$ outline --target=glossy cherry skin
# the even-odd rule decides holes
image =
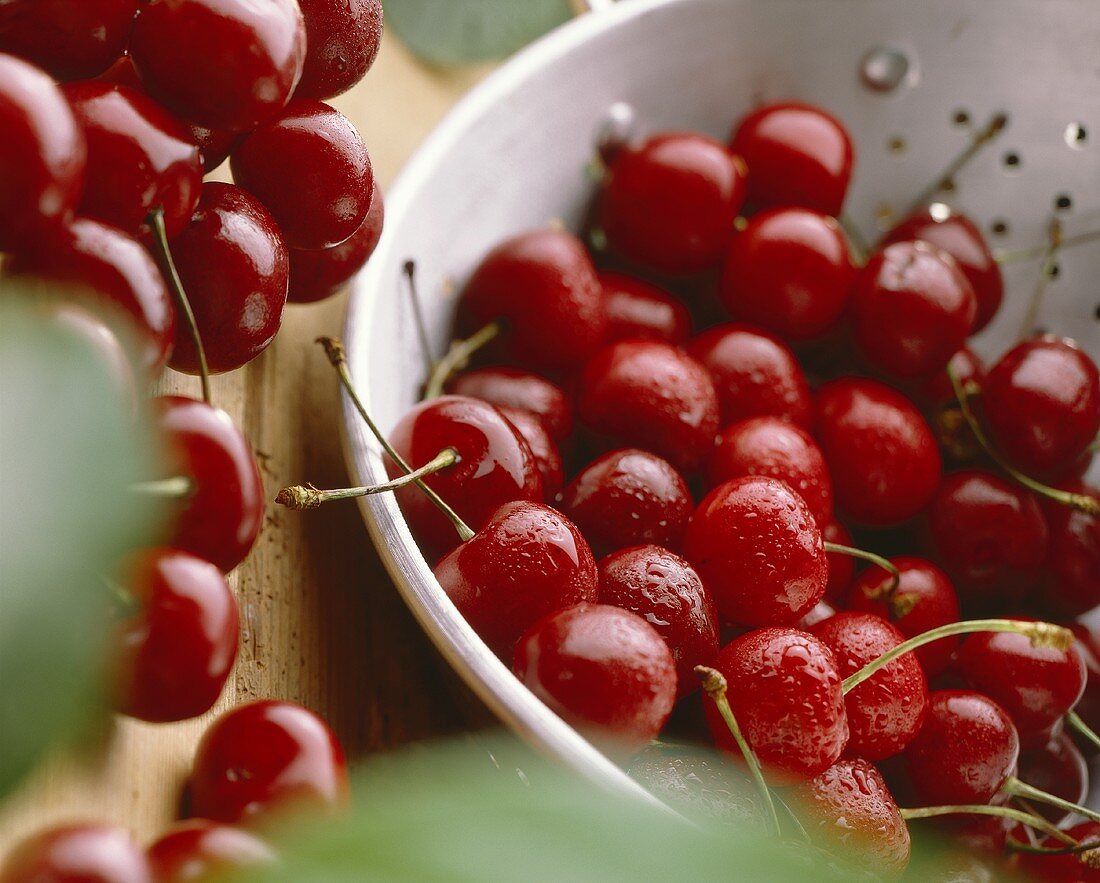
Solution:
[[[1091,729],[1100,732],[1100,634],[1095,630],[1095,617],[1089,617],[1090,622],[1077,622],[1070,625],[1075,637],[1075,648],[1085,661],[1087,673],[1087,679],[1085,691],[1074,710]],[[1091,757],[1096,752],[1096,748],[1084,738],[1077,740],[1078,747]]]
[[[0,141],[0,168],[6,171],[0,178],[0,251],[30,244],[45,231],[71,218],[79,200],[85,176],[86,148],[82,132],[63,95],[49,76],[26,62],[9,55],[0,54],[0,130],[5,134]]]
[[[0,867],[0,883],[108,883],[153,883],[153,873],[144,853],[127,832],[107,825],[89,823],[59,827],[39,832],[17,844]]]
[[[163,207],[166,233],[172,238],[186,225],[199,199],[203,173],[203,166],[198,147],[191,141],[189,131],[147,96],[133,89],[98,81],[84,81],[66,85],[63,90],[84,133],[87,146],[87,173],[79,210],[81,214],[113,225],[133,235],[149,235],[148,216],[155,207]]]
[[[905,768],[913,794],[919,805],[987,804],[995,798],[1009,776],[1016,774],[1020,740],[1008,714],[993,700],[979,693],[957,690],[941,690],[930,693],[927,713],[923,726],[904,754]]]
[[[706,369],[680,349],[657,341],[628,340],[610,344],[587,362],[581,374],[576,395],[577,417],[590,429],[619,443],[651,450],[686,472],[702,465],[710,455],[719,423],[718,399],[714,385]]]
[[[835,327],[843,314],[855,275],[855,269],[845,235],[834,218],[804,208],[780,207],[757,214],[730,241],[719,292],[723,302],[734,318],[761,326],[787,340],[805,341],[820,337]]]
[[[669,646],[676,664],[678,684],[677,696],[685,696],[699,688],[699,680],[694,671],[695,665],[711,665],[719,650],[719,632],[716,606],[698,575],[688,562],[669,550],[657,545],[640,545],[617,551],[599,561],[599,602],[623,608],[639,615],[653,626]]]
[[[503,406],[497,408],[530,449],[540,475],[545,500],[553,501],[562,490],[565,476],[563,459],[557,444],[551,437],[538,417],[530,411]]]
[[[834,216],[840,213],[852,173],[854,153],[849,134],[837,119],[820,108],[805,103],[788,102],[765,105],[740,120],[731,137],[730,150],[744,159],[749,171],[749,201],[758,208],[777,206],[801,206]]]
[[[211,374],[233,370],[252,360],[271,343],[279,329],[287,297],[289,273],[288,252],[274,218],[256,198],[235,185],[211,181],[203,185],[201,198],[191,220],[172,243],[173,258],[193,311]],[[189,330],[178,324],[170,367],[186,373],[199,374],[200,364]]]
[[[847,694],[845,704],[850,733],[846,751],[849,756],[878,760],[898,754],[913,740],[920,728],[927,710],[928,690],[925,675],[915,655],[910,653],[897,658]],[[809,628],[810,632],[822,641],[833,653],[840,676],[845,679],[904,641],[904,635],[886,620],[873,614],[843,611]]]
[[[1038,502],[1027,491],[992,473],[979,470],[965,470],[946,477],[936,492],[928,511],[929,534],[938,560],[955,580],[960,594],[976,598],[1005,594],[1018,597],[1035,582],[1048,550],[1048,533]]]
[[[1097,870],[1088,866],[1078,853],[1058,854],[1035,854],[1019,853],[1014,858],[1018,870],[1027,874],[1027,879],[1039,881],[1043,883],[1094,883],[1100,876]],[[1086,821],[1065,829],[1065,833],[1079,843],[1100,843],[1100,822]],[[1060,838],[1046,837],[1038,845],[1050,849],[1060,849],[1066,847]]]
[[[147,853],[157,881],[164,883],[197,883],[214,875],[236,870],[272,864],[276,861],[276,855],[270,846],[254,834],[239,828],[202,819],[189,819],[175,824],[148,847]]]
[[[823,385],[817,392],[815,400],[815,434],[828,465],[838,508],[858,523],[873,526],[887,526],[904,522],[922,511],[932,498],[940,481],[941,461],[935,438],[924,418],[908,398],[889,386],[869,379],[843,378]]]
[[[570,233],[551,229],[536,229],[511,238],[498,245],[483,258],[464,288],[460,306],[462,323],[468,333],[501,318],[506,322],[509,350],[518,361],[567,370],[592,356],[603,342],[607,323],[602,287],[582,242]]]
[[[289,702],[267,700],[234,707],[217,718],[206,731],[197,748],[190,781],[191,812],[194,816],[226,823],[251,823],[262,817],[296,807],[306,807],[314,813],[331,811],[346,804],[348,791],[346,762],[340,743],[326,723],[313,712]]]
[[[244,3],[239,0],[190,0],[182,2],[144,4],[134,25],[129,46],[130,56],[147,91],[176,115],[188,121],[217,130],[237,132],[250,131],[283,109],[301,77],[306,51],[306,33],[299,5],[295,0],[271,0],[262,4]]]
[[[460,375],[448,385],[448,392],[482,400],[494,405],[508,407],[530,412],[542,422],[546,430],[555,441],[564,441],[573,430],[572,405],[565,391],[542,376],[510,366],[500,365],[473,370]]]
[[[985,380],[986,370],[982,359],[970,347],[964,346],[952,355],[944,369],[919,383],[914,392],[914,397],[922,406],[932,409],[957,404],[957,398],[946,369],[950,367],[962,385],[972,382],[981,387]]]
[[[887,594],[891,576],[879,567],[871,566],[862,572],[846,593],[844,605],[849,610],[874,614],[891,622],[905,638],[913,637],[940,626],[959,621],[961,615],[957,593],[948,575],[929,560],[911,556],[899,556],[889,559],[900,572],[899,586],[891,593]],[[947,637],[920,647],[913,652],[928,678],[936,678],[948,669],[960,639],[956,637]]]
[[[177,396],[162,396],[153,401],[156,424],[163,435],[170,454],[169,475],[185,475],[192,481],[192,489],[188,497],[177,504],[169,544],[212,562],[224,572],[228,572],[243,560],[253,545],[262,525],[265,501],[261,476],[247,439],[226,413],[201,401]]]
[[[807,432],[781,418],[773,417],[754,417],[728,426],[718,434],[715,448],[707,467],[708,482],[712,488],[728,480],[750,475],[767,476],[784,482],[805,501],[819,526],[830,524],[833,518],[833,501],[831,481],[820,449]]]
[[[745,197],[745,172],[743,163],[715,140],[695,133],[663,133],[650,138],[640,146],[623,148],[613,159],[601,198],[600,220],[611,247],[629,259],[658,272],[674,275],[695,274],[718,265]]]
[[[843,758],[810,780],[795,787],[790,795],[795,810],[810,836],[824,847],[886,876],[897,876],[907,867],[911,850],[908,827],[881,773],[868,760]]]
[[[994,447],[1015,465],[1029,474],[1052,475],[1076,460],[1090,445],[1100,429],[1100,374],[1094,361],[1072,341],[1045,336],[1021,342],[1001,358],[989,371],[982,389],[982,410]]]
[[[794,624],[823,598],[828,572],[822,537],[805,502],[784,483],[771,478],[753,476],[733,480],[718,486],[705,497],[692,516],[685,539],[685,557],[694,566],[714,598],[723,621],[753,626]]]
[[[812,425],[812,400],[806,379],[796,358],[789,348],[776,337],[753,326],[731,323],[705,330],[687,344],[687,351],[707,368],[711,375],[718,394],[723,425],[750,417],[763,416],[782,417],[806,429]]]
[[[303,73],[294,96],[325,100],[344,93],[362,79],[373,64],[379,51],[383,28],[383,6],[380,0],[299,0],[304,19],[307,38],[307,49]]]
[[[690,335],[692,319],[685,305],[663,289],[626,274],[607,272],[599,275],[604,294],[607,319],[606,341],[610,342],[629,339],[650,339],[677,345],[683,345]]]
[[[14,54],[30,61],[61,81],[94,77],[109,68],[124,52],[138,5],[138,0],[84,0],[75,4],[68,0],[15,0],[0,16],[0,51]]]
[[[657,737],[670,713],[676,697],[677,679],[673,656],[664,640],[650,624],[632,612],[604,604],[580,604],[551,614],[535,623],[516,643],[513,670],[519,680],[560,717],[613,757],[629,757]]]
[[[330,248],[313,250],[289,249],[290,275],[288,301],[292,303],[310,303],[325,299],[337,293],[368,262],[380,239],[384,224],[384,201],[381,189],[376,187],[369,211],[361,227],[344,242]]]
[[[680,549],[685,531],[694,506],[690,491],[680,473],[668,462],[647,451],[627,448],[608,452],[584,467],[567,485],[562,495],[560,508],[577,524],[599,554],[641,544],[653,544],[676,550]]]
[[[760,761],[769,784],[779,787],[811,779],[838,761],[849,738],[840,678],[831,651],[814,636],[793,628],[766,628],[748,632],[725,646],[712,666],[722,673],[728,684],[727,697],[744,737]],[[714,705],[709,699],[706,705],[707,722],[717,746],[739,755],[737,745]]]
[[[836,615],[837,611],[827,600],[822,600],[796,623],[795,627],[804,631],[808,631],[815,625],[831,617]]]
[[[1100,518],[1048,500],[1042,506],[1048,530],[1049,548],[1042,587],[1041,600],[1063,614],[1074,616],[1083,614],[1100,604],[1100,530]],[[1066,489],[1100,501],[1100,489],[1077,482],[1066,485]]]
[[[1022,751],[1020,756],[1018,777],[1024,782],[1075,804],[1084,805],[1089,792],[1089,767],[1068,733],[1060,732],[1043,745]],[[1060,809],[1044,804],[1035,804],[1036,810],[1056,824],[1065,820],[1070,814]]]
[[[855,572],[855,559],[849,555],[838,553],[826,553],[828,565],[828,579],[825,597],[834,602],[843,597],[851,583]],[[839,522],[834,519],[823,525],[818,524],[824,541],[852,547],[854,541],[848,530]]]

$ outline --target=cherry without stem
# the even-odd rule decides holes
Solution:
[[[364,77],[375,61],[380,47],[383,28],[383,8],[380,0],[299,0],[304,20],[307,39],[307,49],[303,71],[294,96],[318,99],[328,99],[346,92]]]
[[[98,824],[79,824],[50,829],[36,834],[16,845],[0,868],[0,883],[27,883],[31,881],[77,881],[81,883],[153,883],[153,873],[144,853],[127,832],[110,826]]]
[[[138,0],[86,0],[75,5],[68,0],[33,0],[14,4],[4,14],[3,26],[0,30],[0,50],[27,59],[62,81],[94,77],[109,68],[124,52],[138,7]]]
[[[382,191],[376,187],[369,211],[361,227],[344,242],[330,248],[313,250],[289,249],[290,271],[288,301],[292,303],[310,303],[325,299],[337,293],[368,262],[380,239],[384,224],[384,203]]]
[[[256,836],[242,829],[202,819],[192,819],[175,824],[149,846],[147,852],[156,880],[160,883],[192,883],[231,871],[272,864],[276,861],[276,854],[269,845]]]
[[[604,292],[607,321],[606,342],[629,339],[650,339],[677,345],[683,345],[690,335],[692,322],[690,313],[685,305],[666,291],[640,279],[621,273],[606,272],[598,275]]]
[[[540,375],[509,366],[502,365],[482,368],[461,374],[446,386],[449,392],[482,400],[491,404],[529,412],[537,418],[555,441],[563,441],[573,430],[572,406],[568,396],[560,387]]]

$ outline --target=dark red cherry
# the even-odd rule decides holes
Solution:
[[[712,376],[718,394],[723,425],[756,416],[778,416],[807,429],[812,425],[812,401],[807,381],[795,356],[785,344],[767,332],[747,325],[729,323],[705,330],[687,344],[687,351],[706,367]]]
[[[815,402],[815,433],[828,465],[838,508],[858,523],[874,526],[898,524],[915,516],[929,503],[940,481],[941,461],[936,441],[926,421],[909,399],[889,386],[869,379],[843,378],[826,384],[817,391]]]
[[[445,448],[452,447],[459,453],[459,462],[424,479],[458,514],[475,531],[484,526],[503,504],[515,500],[543,502],[543,490],[536,462],[530,449],[503,415],[491,404],[463,396],[445,396],[417,405],[405,414],[390,434],[390,442],[403,459],[414,469],[426,464]],[[451,549],[459,542],[452,524],[416,486],[410,486],[397,491],[397,498],[412,530],[427,547],[428,556]],[[403,474],[403,470],[387,459],[387,468],[392,478]]]
[[[268,844],[253,834],[239,828],[202,819],[191,819],[176,823],[148,847],[147,853],[158,883],[194,883],[228,872],[272,864],[276,861],[276,854]]]
[[[559,386],[539,375],[513,367],[500,365],[477,369],[460,375],[448,384],[448,391],[458,395],[479,399],[494,405],[528,411],[537,417],[555,441],[564,441],[573,430],[572,407],[568,396]]]
[[[595,432],[619,443],[651,450],[684,470],[692,470],[702,465],[710,455],[719,423],[718,400],[714,385],[706,369],[680,349],[660,341],[619,341],[606,347],[585,364],[579,380],[575,406],[580,421]]]
[[[723,621],[753,626],[794,624],[823,598],[828,574],[822,536],[806,503],[784,483],[771,478],[752,476],[727,482],[710,491],[692,516],[684,543],[685,557],[692,563],[714,598]]]
[[[49,76],[26,62],[8,55],[0,54],[0,160],[0,240],[0,251],[30,245],[45,231],[71,218],[80,197],[85,175],[86,149],[82,132],[63,95]]]
[[[289,303],[310,303],[325,299],[337,293],[366,264],[378,244],[384,226],[384,201],[381,189],[376,187],[369,211],[362,225],[351,237],[338,245],[325,249],[309,250],[289,249],[290,266]]]
[[[834,216],[840,213],[852,173],[853,147],[847,131],[837,119],[816,106],[794,102],[764,105],[739,121],[731,137],[730,150],[744,159],[749,171],[749,201],[758,208],[789,205],[806,207]]]
[[[187,223],[199,199],[203,168],[198,147],[191,141],[188,130],[153,101],[139,91],[99,81],[83,81],[66,85],[63,90],[84,133],[87,146],[87,174],[79,209],[81,214],[113,225],[133,235],[149,235],[148,217],[153,208],[163,207],[165,226],[169,237],[175,236]]]
[[[828,579],[825,597],[834,602],[843,597],[851,583],[855,572],[855,559],[850,555],[838,553],[826,553],[828,565]],[[824,541],[847,546],[853,546],[854,541],[848,530],[839,522],[834,519],[823,525],[819,524]]]
[[[864,570],[847,591],[844,604],[847,609],[874,614],[893,623],[905,638],[913,637],[940,626],[959,621],[961,617],[957,593],[947,574],[929,560],[910,556],[899,556],[890,559],[900,574],[898,585],[892,592],[888,591],[892,576],[880,568],[872,566]],[[933,680],[947,670],[959,642],[959,637],[948,637],[917,648],[914,652],[928,678]]]
[[[916,656],[910,652],[894,660],[845,695],[845,705],[850,734],[846,751],[848,755],[875,761],[898,754],[913,740],[920,728],[927,710],[928,690],[925,675]],[[904,641],[904,635],[886,620],[873,614],[842,611],[810,628],[810,632],[822,641],[833,653],[839,674],[843,679],[854,674]]]
[[[265,207],[248,192],[232,184],[210,182],[203,185],[201,198],[190,222],[174,240],[171,247],[177,270],[193,311],[211,374],[233,370],[252,360],[271,343],[279,329],[288,292],[289,258],[278,225]],[[188,329],[178,326],[170,367],[194,375],[200,372],[199,359]]]
[[[541,478],[544,498],[553,501],[562,490],[565,478],[563,459],[558,446],[548,433],[544,425],[533,412],[499,405],[499,410],[530,448]]]
[[[1100,731],[1100,634],[1095,627],[1094,617],[1088,617],[1089,621],[1077,622],[1070,625],[1075,637],[1075,648],[1085,661],[1087,676],[1085,691],[1074,710],[1094,732]],[[1096,751],[1096,747],[1084,739],[1079,739],[1077,745],[1091,757]]]
[[[982,410],[995,448],[1016,466],[1031,474],[1055,474],[1082,455],[1100,431],[1100,374],[1094,361],[1072,341],[1045,336],[1023,341],[1003,356],[989,371],[982,389]]]
[[[743,163],[712,138],[696,133],[663,133],[650,138],[640,146],[623,148],[613,159],[601,198],[600,221],[611,247],[632,261],[662,273],[676,275],[700,273],[719,264],[745,197],[745,173]]]
[[[134,26],[129,46],[130,55],[147,92],[184,120],[229,133],[249,131],[279,112],[286,104],[301,76],[306,52],[306,35],[301,12],[296,0],[268,0],[262,4],[231,0],[190,0],[143,4]]]
[[[381,0],[299,0],[304,19],[307,38],[307,49],[303,73],[294,96],[318,99],[328,99],[344,93],[362,79],[373,64],[379,50],[383,28],[383,8]]]
[[[979,470],[966,470],[945,477],[930,503],[928,517],[930,537],[938,560],[953,577],[960,592],[975,598],[998,596],[1018,597],[1035,582],[1048,550],[1047,530],[1039,505],[1030,493],[995,474]]]
[[[619,273],[607,272],[598,275],[604,292],[607,321],[606,341],[610,342],[629,339],[650,339],[677,345],[683,345],[690,335],[692,322],[688,308],[665,290],[629,275]]]
[[[238,653],[238,610],[236,600],[221,571],[209,562],[177,549],[158,548],[135,555],[126,565],[126,586],[140,610],[122,621],[118,639],[119,710],[129,716],[152,722],[177,721],[195,717],[209,710],[220,696]]]
[[[1063,614],[1077,616],[1085,613],[1100,604],[1100,518],[1067,506],[1048,501],[1042,505],[1049,536],[1049,551],[1042,586],[1041,601]],[[1064,487],[1069,490],[1100,501],[1100,490],[1077,481]]]
[[[672,710],[677,688],[675,663],[668,646],[652,626],[634,613],[606,604],[579,604],[542,618],[521,637],[515,649],[513,669],[518,679],[559,716],[612,756],[630,756],[656,738]]]
[[[234,707],[217,718],[206,731],[197,747],[190,780],[191,811],[194,816],[226,823],[250,823],[262,817],[296,807],[324,813],[345,805],[348,794],[347,771],[343,750],[329,726],[313,712],[289,702],[267,700]]]
[[[31,61],[61,81],[95,77],[108,68],[124,53],[138,6],[138,0],[82,0],[78,4],[68,0],[15,0],[0,15],[0,51],[11,53]]]
[[[10,852],[0,869],[0,883],[153,883],[153,873],[144,853],[127,832],[107,825],[90,823],[59,827],[42,831],[18,843]]]
[[[790,795],[793,806],[810,836],[823,847],[883,876],[897,876],[908,866],[911,849],[908,827],[881,773],[867,759],[840,759],[813,779],[795,786]]]
[[[726,257],[720,290],[721,299],[734,318],[756,324],[788,340],[804,341],[820,337],[837,325],[844,311],[856,272],[846,238],[835,219],[809,209],[782,207],[756,214],[732,238]]]
[[[957,404],[957,398],[945,368],[950,367],[962,386],[972,382],[981,387],[985,380],[986,372],[984,364],[979,356],[967,346],[962,346],[949,360],[947,366],[919,384],[914,392],[915,399],[923,406],[933,409]]]
[[[1027,879],[1051,883],[1095,883],[1100,877],[1100,872],[1088,862],[1088,857],[1076,852],[1057,854],[1030,854],[1021,852],[1014,857],[1017,869],[1027,875]],[[1079,843],[1100,843],[1100,822],[1086,821],[1065,829],[1065,833]],[[1038,845],[1047,849],[1055,850],[1064,849],[1066,845],[1061,839],[1051,836],[1042,840]]]
[[[522,362],[567,369],[590,357],[603,343],[607,322],[602,287],[582,242],[570,233],[552,229],[535,229],[506,240],[484,257],[465,286],[460,306],[464,323],[472,330],[502,318],[506,323],[510,354]]]
[[[665,548],[655,545],[639,545],[611,553],[599,562],[599,602],[623,608],[639,615],[652,625],[667,643],[676,663],[679,697],[694,692],[700,685],[694,670],[696,665],[711,665],[719,649],[719,637],[717,613],[714,603],[698,575],[687,561]]]
[[[713,666],[728,680],[727,697],[745,739],[761,763],[768,782],[774,786],[792,785],[819,775],[839,759],[849,738],[840,678],[831,651],[814,636],[793,628],[766,628],[748,632],[722,648]],[[734,753],[739,753],[732,735],[712,702],[706,703],[707,721],[717,746]]]
[[[170,453],[169,475],[186,475],[193,485],[190,494],[178,505],[169,544],[212,562],[224,572],[232,570],[248,554],[262,525],[265,502],[261,476],[247,439],[226,413],[201,401],[177,396],[163,396],[153,400],[157,425],[164,437]]]
[[[941,690],[930,693],[927,715],[919,733],[904,753],[906,772],[914,796],[920,805],[987,804],[996,796],[1008,778],[1016,773],[1019,750],[1019,738],[1010,717],[995,701],[979,693],[957,690]]]
[[[823,455],[814,440],[802,429],[778,417],[754,417],[728,426],[719,433],[707,470],[708,483],[713,487],[732,479],[752,475],[772,477],[784,482],[805,501],[818,525],[827,525],[833,521],[833,499],[831,482]]]
[[[926,242],[950,255],[971,284],[976,300],[976,314],[971,333],[975,333],[986,326],[999,309],[1004,293],[1004,285],[1000,269],[978,227],[966,216],[956,212],[941,203],[919,210],[888,233],[883,244],[915,240]]]
[[[649,452],[628,448],[608,452],[584,467],[567,485],[562,495],[561,508],[579,527],[599,554],[637,545],[654,544],[678,550],[694,506],[691,494],[683,478],[671,464]]]
[[[1021,751],[1018,776],[1021,781],[1075,804],[1081,805],[1085,804],[1089,789],[1089,771],[1087,763],[1069,735],[1061,731],[1044,745]],[[1065,820],[1070,814],[1063,810],[1047,805],[1034,804],[1037,811],[1056,824]]]

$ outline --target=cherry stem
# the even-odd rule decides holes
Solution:
[[[352,401],[361,417],[384,450],[399,467],[407,473],[413,473],[413,469],[391,445],[377,426],[359,397],[352,381],[348,367],[345,347],[339,339],[328,337],[319,337],[316,342],[323,347],[331,364],[336,370],[343,387]],[[471,538],[476,534],[440,496],[419,478],[413,482],[451,522],[463,543]]]
[[[1100,822],[1100,813],[1086,807],[1071,802],[1021,781],[1016,776],[1010,776],[1002,787],[1002,792],[1012,796],[1033,800],[1050,805],[1067,812],[1081,815],[1095,822]]]
[[[452,342],[447,352],[432,371],[425,387],[424,399],[429,401],[442,395],[447,382],[457,373],[467,366],[471,357],[503,332],[505,326],[497,319],[483,327],[468,338]]]
[[[1071,647],[1074,641],[1073,633],[1068,629],[1052,623],[1001,619],[976,619],[949,623],[908,639],[883,654],[843,681],[842,690],[846,694],[872,676],[879,670],[899,657],[920,647],[946,637],[979,632],[1001,632],[1021,634],[1028,638],[1033,646],[1065,651]]]
[[[1076,711],[1070,710],[1065,717],[1066,723],[1079,734],[1091,743],[1095,748],[1100,748],[1100,737],[1079,715]]]
[[[1074,493],[1046,485],[1017,470],[1000,456],[986,436],[969,405],[971,383],[964,389],[953,367],[948,363],[946,370],[962,414],[969,428],[987,454],[1015,481],[1035,493],[1050,499],[1062,505],[1066,505],[1091,515],[1100,516],[1100,502],[1085,494]]]
[[[459,462],[460,458],[456,450],[450,447],[441,451],[430,461],[417,469],[391,481],[377,485],[349,488],[322,490],[312,485],[285,487],[278,492],[275,502],[292,510],[301,511],[315,509],[325,502],[355,498],[383,493],[397,490]]]
[[[853,259],[858,266],[865,265],[869,254],[870,248],[866,240],[850,215],[842,213],[838,220],[848,239]]]
[[[153,237],[162,270],[166,276],[177,305],[184,317],[198,359],[200,370],[200,379],[203,401],[207,404],[212,404],[208,365],[205,351],[192,307],[184,289],[170,250],[164,220],[164,207],[158,206],[150,212],[147,221],[153,232]]]
[[[777,836],[781,835],[782,831],[772,794],[765,781],[759,760],[743,735],[727,698],[727,681],[722,673],[710,667],[699,665],[693,669],[699,677],[704,691],[715,704],[739,748],[743,756],[768,811]]]
[[[872,552],[849,546],[825,541],[824,548],[827,553],[840,554],[864,560],[874,564],[886,571],[890,574],[890,580],[886,588],[881,590],[878,597],[893,595],[900,583],[900,572],[894,564],[884,557]]]
[[[426,376],[429,377],[435,372],[436,362],[433,356],[428,336],[418,287],[416,281],[416,262],[410,259],[404,263],[404,274],[407,280],[409,293],[414,315],[414,321],[418,336],[419,344],[425,364]]]
[[[1057,257],[1062,245],[1062,226],[1060,221],[1056,216],[1051,219],[1048,236],[1048,242],[1045,252],[1039,278],[1034,289],[1017,339],[1021,341],[1033,336],[1047,287],[1054,275],[1057,264]]]
[[[945,168],[932,184],[915,198],[905,213],[906,218],[928,205],[977,154],[1006,128],[1008,121],[1007,114],[997,112],[982,129],[974,133],[966,146]]]
[[[995,261],[1000,264],[1010,263],[1042,257],[1047,254],[1050,247],[1049,242],[1040,245],[1017,249],[1005,249],[995,250],[993,254]],[[1060,249],[1066,249],[1100,240],[1100,230],[1094,230],[1072,236],[1063,237],[1060,242]]]
[[[947,805],[911,808],[900,808],[900,814],[906,821],[961,814],[972,815],[998,816],[1015,820],[1067,843],[1076,843],[1050,822],[1035,814],[1006,806],[993,806],[986,804],[965,804],[963,805]]]
[[[1100,840],[1095,840],[1067,845],[1061,848],[1036,846],[1023,843],[1009,836],[1006,840],[1006,848],[1015,852],[1042,855],[1068,855],[1086,853],[1096,850],[1100,853]],[[1088,863],[1092,866],[1090,861],[1081,858],[1082,862]]]
[[[132,593],[125,587],[113,579],[103,576],[102,578],[117,608],[117,615],[119,619],[126,619],[138,613],[141,609],[141,605]]]
[[[173,477],[132,483],[129,488],[130,492],[136,494],[173,499],[181,499],[190,495],[193,490],[193,484],[190,478],[186,476],[175,476]]]

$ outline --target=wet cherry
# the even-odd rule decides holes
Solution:
[[[1049,535],[1049,551],[1039,600],[1063,614],[1074,616],[1083,614],[1100,604],[1100,530],[1100,517],[1049,501],[1042,504]],[[1064,486],[1070,490],[1100,500],[1100,489],[1078,482]]]
[[[945,368],[919,384],[914,391],[914,397],[923,406],[934,409],[957,404],[957,398]],[[955,374],[961,385],[972,382],[980,386],[984,383],[986,370],[982,360],[969,346],[964,346],[952,355],[947,364]]]
[[[516,368],[502,365],[482,368],[461,374],[448,385],[448,392],[485,401],[497,406],[503,406],[530,412],[537,417],[554,440],[561,441],[568,437],[573,427],[572,407],[568,396],[559,386],[539,375]]]
[[[683,303],[661,288],[626,274],[607,272],[598,275],[604,292],[607,321],[606,341],[610,342],[628,339],[646,339],[657,340],[676,345],[683,345],[690,335],[692,322],[689,311]]]
[[[499,410],[530,449],[541,477],[544,498],[552,502],[562,490],[565,475],[562,456],[558,446],[546,430],[545,426],[533,412],[504,406],[497,406]]]
[[[0,883],[38,883],[150,883],[154,880],[153,874],[144,853],[127,832],[107,825],[90,823],[63,826],[40,832],[17,844],[0,867]]]
[[[253,834],[239,828],[202,819],[192,819],[174,824],[148,847],[147,853],[156,879],[160,883],[195,883],[229,871],[271,864],[276,861],[276,854],[270,846]]]
[[[826,599],[818,602],[815,606],[796,623],[795,627],[804,631],[808,631],[815,625],[831,617],[836,615],[837,611]]]
[[[847,554],[833,553],[826,553],[828,565],[828,580],[826,588],[826,598],[835,601],[843,597],[851,583],[855,572],[855,558]],[[854,543],[852,536],[844,525],[834,519],[823,525],[819,524],[824,541],[851,547]]]
[[[303,72],[294,96],[319,99],[328,99],[344,93],[362,79],[373,64],[380,48],[383,26],[383,8],[380,0],[299,0],[304,20],[307,39],[307,49]]]
[[[288,301],[292,303],[312,303],[335,295],[366,264],[378,244],[384,226],[384,201],[381,189],[376,187],[369,211],[361,227],[344,242],[330,248],[313,250],[289,249],[290,271]]]
[[[1075,804],[1085,804],[1089,789],[1089,770],[1086,761],[1067,733],[1063,732],[1053,737],[1045,745],[1021,751],[1018,777],[1024,782]],[[1035,805],[1036,810],[1056,824],[1061,822],[1070,815],[1065,810],[1047,805]]]

